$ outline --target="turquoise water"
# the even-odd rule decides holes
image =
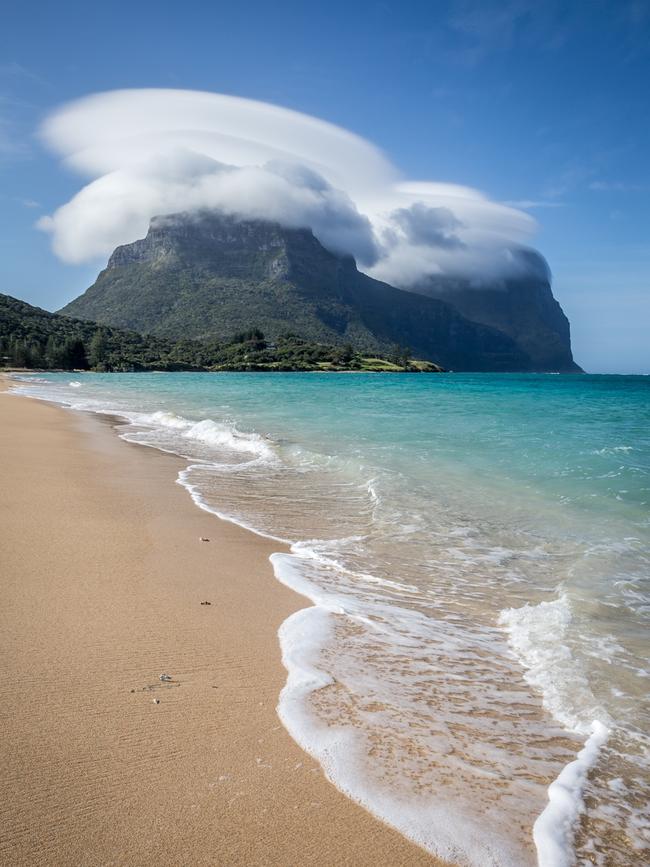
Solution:
[[[273,556],[276,575],[314,603],[284,623],[280,636],[289,679],[278,706],[283,723],[341,789],[432,851],[466,864],[638,864],[650,858],[648,803],[648,625],[650,606],[650,377],[506,375],[157,374],[43,374],[30,379],[29,393],[83,409],[122,415],[124,437],[188,457],[181,480],[202,507],[292,544],[292,554]]]

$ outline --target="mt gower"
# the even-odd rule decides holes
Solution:
[[[117,248],[92,287],[61,310],[63,314],[173,339],[226,339],[241,329],[259,327],[271,341],[289,330],[308,340],[332,344],[351,344],[367,353],[390,351],[397,344],[408,347],[416,357],[434,361],[449,369],[481,371],[579,371],[571,353],[568,322],[552,293],[546,274],[532,268],[530,277],[474,289],[467,281],[432,280],[415,291],[404,291],[360,273],[352,256],[338,255],[325,249],[309,229],[289,229],[268,221],[240,220],[212,212],[155,217],[145,238]]]

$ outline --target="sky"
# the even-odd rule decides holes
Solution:
[[[550,2],[526,0],[375,3],[195,3],[90,4],[70,2],[46,5],[27,1],[6,12],[0,37],[0,290],[48,309],[57,309],[90,285],[107,259],[100,246],[81,262],[52,249],[57,236],[37,228],[90,182],[67,152],[37,132],[67,102],[92,94],[128,88],[167,88],[208,92],[270,103],[317,118],[362,137],[406,181],[425,181],[482,191],[494,214],[530,214],[530,243],[546,257],[553,275],[553,290],[571,321],[574,357],[588,372],[650,372],[650,2]],[[84,212],[66,235],[72,246],[88,227]],[[339,198],[325,190],[326,207],[342,208]],[[183,107],[169,111],[172,119],[184,115]]]

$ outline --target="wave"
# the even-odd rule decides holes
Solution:
[[[535,822],[533,828],[533,837],[538,853],[538,867],[572,867],[575,863],[574,849],[572,844],[573,830],[581,814],[585,808],[582,795],[589,770],[596,764],[601,749],[607,741],[610,733],[608,728],[598,721],[593,721],[591,733],[574,761],[566,765],[556,780],[552,782],[548,789],[548,805]]]
[[[327,690],[352,688],[324,668],[321,661],[324,649],[337,646],[336,619],[368,627],[378,639],[379,632],[390,643],[412,645],[413,641],[379,622],[375,611],[366,616],[362,605],[348,597],[329,593],[306,577],[311,560],[328,567],[333,561],[304,544],[292,545],[291,553],[274,553],[270,558],[277,580],[311,601],[313,606],[295,612],[284,621],[278,632],[287,680],[279,698],[278,713],[283,724],[295,741],[319,762],[326,776],[339,790],[390,826],[437,857],[468,867],[520,867],[529,860],[521,849],[487,824],[443,796],[419,798],[412,793],[407,797],[398,787],[378,786],[369,778],[367,746],[360,728],[324,719],[314,711],[313,702]],[[417,620],[417,614],[404,609],[391,609],[392,620],[402,624],[411,618]]]
[[[548,788],[548,804],[534,824],[533,836],[538,852],[538,867],[569,867],[575,862],[572,842],[575,826],[584,808],[582,793],[589,769],[596,763],[600,749],[607,741],[610,733],[608,715],[599,707],[589,687],[588,681],[566,640],[573,617],[570,600],[564,592],[557,599],[502,611],[498,622],[507,630],[512,649],[525,669],[524,677],[532,686],[540,690],[544,707],[567,729],[588,738],[575,760],[567,764]]]
[[[269,440],[254,432],[244,433],[233,425],[229,425],[209,419],[194,421],[167,411],[157,411],[153,413],[129,413],[128,418],[132,423],[152,427],[161,427],[180,432],[183,438],[201,443],[214,448],[225,448],[229,450],[253,455],[271,461],[275,460],[275,453]]]
[[[498,622],[506,629],[512,649],[525,670],[524,677],[529,684],[540,691],[544,705],[554,718],[569,730],[584,735],[589,734],[594,718],[606,716],[591,692],[587,678],[566,640],[573,617],[570,600],[566,593],[562,593],[559,598],[534,605],[526,604],[522,607],[502,610]]]

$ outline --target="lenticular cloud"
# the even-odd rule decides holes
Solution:
[[[363,269],[382,279],[407,287],[425,276],[438,273],[460,274],[503,273],[512,265],[512,248],[525,242],[535,228],[534,220],[521,211],[491,201],[474,189],[450,184],[408,181],[375,145],[352,133],[322,120],[270,104],[225,95],[191,91],[154,89],[114,91],[90,96],[60,108],[47,118],[41,129],[42,140],[72,168],[90,180],[70,201],[39,221],[39,226],[51,233],[54,251],[66,262],[81,262],[107,256],[117,246],[144,236],[152,216],[213,208],[243,219],[270,219],[290,227],[309,227],[328,249],[354,255]]]

